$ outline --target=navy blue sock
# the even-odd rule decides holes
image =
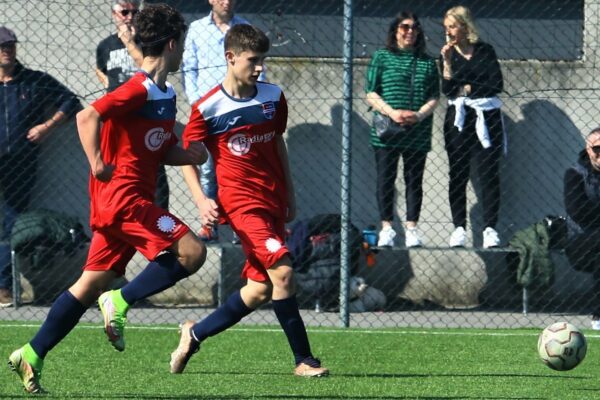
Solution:
[[[76,299],[69,291],[65,291],[56,299],[49,311],[45,321],[34,337],[29,343],[39,357],[43,359],[49,351],[57,345],[77,324],[87,308]]]
[[[133,305],[137,301],[141,300],[153,295],[173,286],[180,280],[189,276],[190,274],[177,260],[174,254],[167,252],[157,257],[154,261],[150,262],[146,268],[131,281],[121,288],[121,293],[123,298],[129,305]]]
[[[239,291],[238,291],[229,296],[226,302],[201,321],[196,323],[192,328],[193,337],[200,342],[209,337],[217,334],[236,324],[238,322],[244,317],[249,314],[254,310],[246,306],[242,299]]]
[[[295,363],[298,364],[308,357],[312,357],[310,346],[304,323],[300,314],[295,295],[289,298],[281,300],[272,300],[273,309],[281,326],[285,333],[295,358]]]

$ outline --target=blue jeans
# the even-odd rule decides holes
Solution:
[[[215,168],[214,162],[212,157],[209,152],[208,157],[206,162],[200,166],[200,183],[203,191],[206,196],[212,199],[217,199],[217,186]]]
[[[2,232],[0,236],[0,288],[12,289],[12,271],[11,258],[10,235],[18,214],[15,209],[11,207],[5,202],[2,203],[3,217]]]

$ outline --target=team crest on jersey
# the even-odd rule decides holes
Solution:
[[[274,118],[275,112],[275,104],[271,101],[269,101],[262,104],[263,113],[265,117],[266,118],[270,120]]]
[[[169,140],[171,136],[171,132],[165,132],[162,127],[157,127],[148,131],[145,136],[145,144],[147,148],[151,151],[157,151],[162,145],[165,141]]]
[[[168,215],[163,215],[157,219],[157,228],[162,232],[167,233],[171,233],[175,230],[176,224],[175,220],[172,217]]]
[[[276,253],[282,246],[281,242],[278,240],[274,238],[271,238],[267,239],[265,244],[267,249],[270,253]]]

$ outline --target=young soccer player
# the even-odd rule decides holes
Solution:
[[[182,373],[192,354],[198,350],[202,341],[232,326],[270,299],[276,315],[286,335],[295,358],[295,375],[312,377],[328,375],[329,371],[312,355],[305,327],[298,308],[289,252],[284,243],[284,224],[295,217],[295,199],[283,134],[287,123],[287,105],[282,90],[276,85],[258,81],[269,46],[269,40],[262,31],[250,25],[240,24],[229,28],[224,43],[227,71],[224,81],[194,104],[189,123],[184,132],[184,147],[204,143],[215,160],[217,179],[219,183],[218,204],[203,193],[199,180],[199,173],[196,166],[183,166],[185,179],[198,206],[203,224],[210,226],[220,221],[229,223],[240,238],[247,259],[241,275],[248,281],[242,289],[229,297],[224,304],[200,322],[187,321],[182,325],[180,343],[171,356],[171,373]]]
[[[137,38],[144,56],[140,71],[121,87],[99,99],[76,115],[80,139],[91,168],[89,187],[91,202],[90,222],[93,233],[88,256],[82,275],[75,284],[57,298],[41,328],[29,343],[12,353],[9,358],[9,365],[19,376],[26,391],[32,393],[42,392],[39,381],[45,355],[62,340],[75,326],[88,307],[94,303],[115,277],[123,275],[127,264],[137,249],[151,261],[144,270],[122,290],[104,293],[100,302],[105,319],[106,330],[116,349],[124,350],[123,325],[129,305],[169,287],[198,270],[205,260],[206,250],[202,242],[175,216],[153,204],[157,173],[160,163],[171,165],[197,164],[206,161],[206,150],[201,143],[196,143],[185,150],[176,145],[177,139],[173,132],[176,111],[175,94],[172,86],[166,82],[167,74],[178,70],[181,62],[186,25],[180,13],[166,5],[150,5],[138,14],[135,21]]]

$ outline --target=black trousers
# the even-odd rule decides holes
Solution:
[[[600,229],[594,229],[580,234],[570,235],[565,246],[565,253],[569,262],[574,269],[579,271],[591,273],[593,278],[593,292],[592,296],[589,300],[592,306],[592,311],[596,316],[600,316]]]
[[[400,149],[392,147],[374,147],[375,158],[377,171],[377,200],[381,221],[393,221],[394,209],[395,182],[397,175],[397,170],[400,157],[402,156],[403,162],[403,174],[405,186],[406,216],[406,221],[417,221],[419,220],[423,196],[423,191],[422,184],[427,154],[427,152],[404,149]]]
[[[455,227],[466,227],[467,217],[467,206],[466,189],[470,176],[471,159],[473,160],[481,185],[484,227],[495,227],[498,221],[500,205],[500,179],[499,170],[500,162],[503,152],[503,129],[501,111],[497,109],[484,112],[485,119],[488,129],[491,142],[491,146],[486,149],[482,146],[477,135],[475,127],[477,117],[475,110],[465,106],[466,114],[462,133],[454,126],[455,106],[449,106],[446,115],[444,123],[444,131],[445,145],[449,161],[449,198],[452,217],[452,221]]]

